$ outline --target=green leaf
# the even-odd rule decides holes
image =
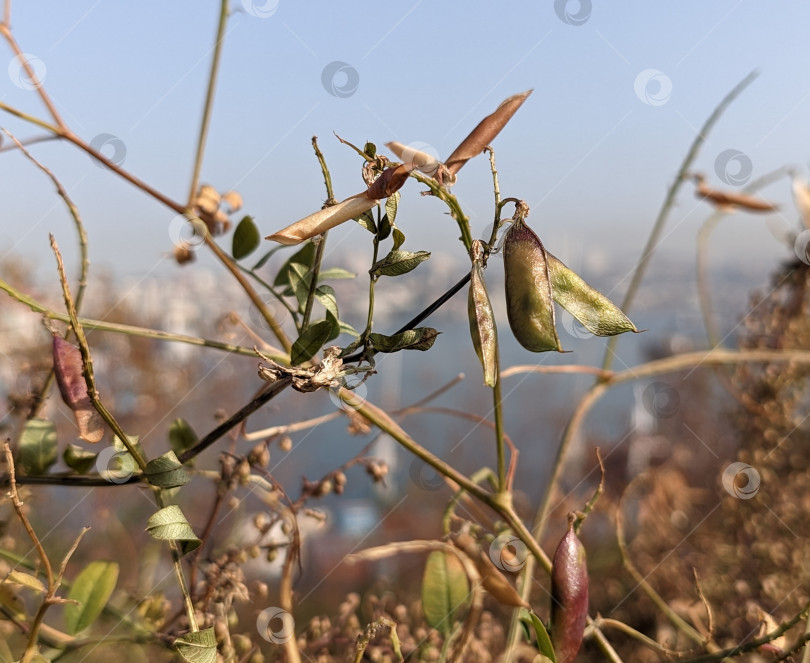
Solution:
[[[261,240],[260,233],[252,217],[246,214],[239,223],[234,232],[232,243],[232,255],[236,260],[240,260],[254,252],[260,244]]]
[[[315,297],[324,307],[327,311],[333,315],[336,320],[339,319],[338,308],[334,289],[328,285],[321,285],[316,288],[315,293]]]
[[[303,265],[296,263],[290,266],[290,269],[288,273],[289,283],[293,293],[297,301],[300,313],[304,311],[309,294],[311,278],[311,273],[310,269]]]
[[[57,436],[55,426],[50,420],[36,418],[27,421],[21,436],[16,464],[20,474],[29,475],[42,475],[57,461]]]
[[[375,276],[398,276],[409,272],[415,269],[418,265],[426,260],[431,256],[430,252],[424,251],[413,252],[392,250],[389,254],[372,266],[370,273]]]
[[[69,444],[63,453],[63,459],[68,466],[79,474],[86,474],[94,465],[98,456],[97,453],[91,452],[80,446],[75,444]]]
[[[334,280],[343,279],[351,279],[356,277],[356,274],[342,268],[335,267],[326,269],[319,271],[318,280],[320,282],[330,279]]]
[[[65,605],[65,620],[67,632],[73,636],[88,627],[98,618],[115,588],[119,572],[119,566],[116,562],[94,561],[87,565],[80,573],[71,588],[67,597],[79,603]]]
[[[453,553],[441,551],[434,551],[428,557],[422,583],[422,599],[423,609],[428,624],[445,634],[449,634],[459,614],[466,606],[470,592],[468,578],[458,557]]]
[[[389,336],[375,333],[369,334],[369,340],[378,352],[387,353],[396,352],[402,350],[416,350],[425,351],[431,348],[440,332],[432,328],[425,327],[410,330]]]
[[[152,514],[147,523],[147,530],[153,538],[158,540],[179,541],[182,556],[201,546],[202,541],[198,539],[179,506],[175,505],[170,505]]]
[[[273,283],[274,287],[283,287],[289,285],[289,270],[293,264],[299,264],[303,265],[309,269],[313,265],[316,251],[315,246],[311,241],[307,241],[302,248],[290,257],[282,266],[279,270]]]
[[[339,320],[338,322],[341,335],[342,334],[346,334],[354,337],[358,339],[360,335],[358,331],[353,328],[352,326],[345,322]]]
[[[312,358],[328,340],[333,330],[333,323],[328,320],[321,320],[310,325],[293,344],[291,351],[291,365],[298,365]]]
[[[178,487],[189,483],[190,479],[176,455],[174,451],[169,451],[159,457],[149,461],[146,466],[146,475],[150,483],[155,486],[166,489]]]
[[[188,449],[192,448],[198,443],[199,439],[196,433],[185,419],[177,418],[171,423],[169,431],[169,440],[171,449],[179,456]]]
[[[593,334],[600,336],[610,336],[632,331],[637,332],[637,328],[617,306],[603,294],[590,286],[577,274],[549,252],[546,251],[549,275],[554,300],[564,308]]]
[[[36,576],[20,571],[15,570],[8,573],[3,582],[7,582],[23,586],[38,593],[45,593],[46,589],[43,583]]]
[[[536,635],[538,649],[542,655],[548,659],[552,663],[556,663],[556,656],[548,633],[543,623],[533,611],[529,611],[524,608],[520,608],[520,620],[523,622],[532,626]]]
[[[390,224],[394,226],[396,218],[400,196],[400,192],[394,192],[386,201],[385,207],[386,215]]]
[[[405,234],[398,228],[394,226],[393,233],[393,240],[394,242],[392,251],[398,251],[404,243],[406,238]]]
[[[255,271],[259,269],[264,266],[271,257],[278,251],[287,247],[284,245],[277,245],[271,249],[266,252],[257,262],[251,269],[251,271]]]
[[[392,228],[388,218],[387,213],[380,219],[378,232],[377,236],[379,241],[383,241],[390,235]]]
[[[373,214],[371,210],[368,210],[355,219],[360,225],[373,234],[376,234],[377,230],[376,223],[375,225]]]
[[[369,159],[374,159],[376,156],[376,146],[373,142],[368,142],[364,145],[363,152]]]
[[[176,639],[173,644],[184,660],[190,663],[215,663],[217,659],[217,645],[213,627],[200,631],[194,632],[190,632]]]
[[[332,329],[328,338],[326,342],[330,342],[339,336],[341,332],[340,326],[340,322],[331,312],[327,311],[326,314],[326,320],[332,324]]]

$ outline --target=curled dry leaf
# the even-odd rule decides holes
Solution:
[[[454,176],[467,161],[481,153],[499,133],[532,92],[532,89],[522,93],[514,95],[503,101],[493,113],[483,119],[452,153],[447,159],[445,163],[447,171]]]
[[[696,196],[706,200],[727,212],[732,212],[738,208],[754,212],[765,212],[777,210],[779,206],[754,196],[730,191],[722,191],[710,188],[705,182],[705,175],[698,173],[691,175],[697,184]]]
[[[87,391],[87,387],[83,373],[83,360],[79,349],[58,335],[54,335],[52,344],[54,368],[55,375],[63,401],[73,411],[79,432],[79,437],[87,442],[96,443],[102,440],[104,433],[104,426],[103,421],[93,405]]]

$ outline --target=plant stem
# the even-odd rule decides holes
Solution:
[[[318,285],[318,277],[320,270],[325,249],[325,245],[328,234],[328,230],[319,236],[316,241],[315,255],[313,261],[313,265],[310,271],[310,281],[309,290],[303,315],[299,332],[303,333],[309,325],[316,292]]]
[[[640,286],[650,260],[658,245],[663,229],[688,170],[696,158],[703,143],[722,114],[728,107],[757,76],[757,72],[753,71],[735,86],[723,99],[708,118],[695,138],[686,156],[679,169],[675,179],[669,189],[635,270],[620,308],[627,314]],[[602,364],[603,369],[608,370],[612,365],[617,337],[613,336],[608,341]]]
[[[210,72],[208,82],[208,86],[203,111],[189,191],[187,208],[192,208],[196,196],[207,138],[212,108],[215,95],[218,73],[224,41],[224,33],[228,18],[228,0],[221,0],[219,17]]]

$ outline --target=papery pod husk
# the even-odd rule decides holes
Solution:
[[[553,298],[559,304],[583,325],[589,331],[598,336],[611,336],[627,332],[639,332],[632,322],[610,299],[587,283],[575,272],[549,252],[546,252],[548,268]]]
[[[569,528],[557,547],[552,561],[551,584],[551,601],[550,636],[558,663],[572,663],[581,645],[588,615],[588,587],[589,583],[585,548],[573,530],[573,519],[569,519]]]
[[[555,316],[547,257],[542,243],[538,237],[521,219],[517,219],[507,232],[503,247],[507,311],[509,324],[515,337],[524,348],[533,352],[562,351],[555,325]]]
[[[445,162],[447,171],[454,175],[470,159],[481,153],[495,138],[530,94],[533,90],[529,90],[522,93],[514,95],[503,101],[493,113],[483,119],[452,153]]]
[[[429,176],[433,176],[438,170],[440,163],[436,158],[429,154],[398,142],[393,141],[385,144],[401,161],[415,168],[421,172]]]
[[[87,442],[94,443],[100,442],[104,434],[104,422],[93,405],[88,393],[83,371],[83,361],[80,349],[58,335],[54,335],[52,347],[55,377],[63,400],[73,412],[79,431],[79,437]]]
[[[331,206],[325,208],[300,220],[265,238],[286,245],[296,245],[310,238],[323,233],[332,228],[344,222],[359,216],[376,205],[378,201],[367,198],[366,193],[362,193]]]
[[[498,361],[497,329],[491,304],[483,275],[483,268],[480,258],[475,257],[473,261],[468,298],[468,314],[471,337],[475,351],[482,365],[485,385],[493,388],[497,381],[499,368]],[[477,253],[480,241],[476,239],[472,250]]]

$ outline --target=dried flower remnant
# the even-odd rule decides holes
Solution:
[[[341,350],[337,345],[324,349],[323,361],[311,368],[293,368],[279,364],[261,353],[258,349],[253,349],[268,365],[260,365],[258,372],[260,378],[271,383],[287,378],[291,378],[293,388],[298,391],[306,393],[315,391],[321,388],[338,388],[341,384],[340,372],[342,368],[342,361],[339,357]]]
[[[63,401],[73,411],[79,432],[79,437],[87,442],[96,443],[102,440],[104,433],[103,421],[93,405],[87,391],[87,387],[83,372],[83,359],[79,349],[58,335],[54,335],[52,345],[54,368],[56,378]]]
[[[705,177],[702,173],[694,173],[688,176],[697,183],[696,196],[708,201],[725,212],[731,213],[738,208],[753,212],[767,212],[777,210],[779,206],[754,196],[740,193],[713,189],[706,184]]]
[[[791,187],[795,205],[800,214],[801,222],[806,229],[810,229],[810,185],[805,179],[798,176],[795,172],[791,172]]]
[[[335,205],[329,206],[294,223],[273,234],[265,238],[286,245],[295,245],[324,232],[344,222],[357,217],[374,207],[380,199],[389,197],[405,184],[411,167],[401,166],[387,168],[369,187],[366,191],[351,197]]]

